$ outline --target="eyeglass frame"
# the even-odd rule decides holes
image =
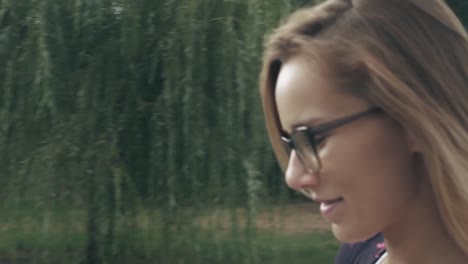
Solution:
[[[316,126],[301,126],[294,129],[288,137],[283,130],[283,136],[281,136],[281,139],[289,149],[290,151],[295,150],[299,159],[300,159],[302,163],[310,173],[318,173],[321,168],[321,161],[317,149],[316,137],[320,135],[342,126],[359,119],[363,117],[373,113],[382,112],[381,108],[375,107],[371,107],[373,108],[344,117],[334,120],[326,122]],[[309,145],[316,160],[316,169],[309,168],[306,166],[307,162],[307,158],[296,148],[292,138],[296,133],[300,133],[306,138]]]

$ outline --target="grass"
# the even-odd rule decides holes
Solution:
[[[241,223],[237,226],[213,225],[201,225],[194,221],[182,221],[180,225],[166,229],[161,224],[160,217],[155,213],[150,218],[146,214],[134,223],[130,221],[119,225],[112,243],[107,243],[105,234],[98,234],[98,253],[100,257],[98,263],[126,264],[161,263],[201,263],[288,263],[332,263],[338,245],[329,231],[317,229],[305,228],[316,224],[308,218],[299,221],[283,216],[283,220],[291,222],[281,225],[288,228],[281,228],[277,225],[269,225],[261,214],[259,219],[266,228],[259,228],[259,223],[250,229]],[[58,263],[77,264],[87,263],[85,253],[87,238],[83,212],[51,213],[40,216],[35,211],[33,216],[23,212],[19,214],[1,214],[2,222],[0,226],[0,264],[46,264]],[[216,213],[221,220],[225,222],[225,216],[221,213]],[[310,217],[317,216],[311,213]],[[293,213],[289,209],[288,214]]]

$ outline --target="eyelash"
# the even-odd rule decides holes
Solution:
[[[316,134],[314,137],[314,141],[317,147],[318,147],[324,144],[329,135],[330,134]]]

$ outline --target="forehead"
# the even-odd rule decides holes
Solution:
[[[329,76],[323,72],[318,64],[313,62],[312,58],[305,56],[295,56],[284,62],[278,76],[275,91],[275,97],[278,112],[282,128],[288,132],[294,127],[302,125],[311,125],[348,114],[366,107],[364,101],[346,92],[346,87],[337,87]]]

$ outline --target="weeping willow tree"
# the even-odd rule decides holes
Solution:
[[[91,0],[0,0],[0,60],[4,66],[0,70],[0,177],[1,221],[5,227],[0,240],[0,257],[38,263],[201,263],[207,262],[256,263],[265,261],[253,239],[241,240],[241,234],[255,236],[254,220],[259,207],[287,196],[264,131],[257,86],[263,36],[289,12],[313,1],[285,0]],[[223,208],[228,211],[230,243],[226,244],[214,233],[197,233],[193,219],[214,208]],[[451,1],[458,10],[467,10],[461,1]],[[223,226],[222,220],[214,219],[207,226]],[[233,250],[236,241],[242,245],[242,250]],[[281,263],[280,257],[268,261]],[[239,214],[239,208],[246,208],[245,213]],[[179,251],[188,246],[190,251]]]
[[[256,1],[68,0],[28,0],[22,1],[2,0],[0,11],[0,58],[5,66],[0,73],[0,138],[2,183],[0,189],[4,220],[17,230],[41,230],[35,235],[44,241],[54,238],[53,234],[61,230],[63,236],[72,235],[73,239],[66,240],[61,257],[72,256],[90,263],[116,263],[117,259],[134,256],[137,246],[128,241],[142,237],[163,243],[159,246],[146,242],[148,255],[166,261],[173,247],[172,237],[190,223],[187,216],[205,208],[223,207],[229,209],[234,228],[232,234],[236,235],[237,208],[245,206],[252,217],[260,200],[279,190],[271,176],[278,173],[265,137],[256,87],[262,39],[265,33],[285,14],[302,3],[291,1]],[[54,261],[54,255],[44,256],[47,248],[30,248],[18,237],[19,241],[3,253],[18,258],[23,254],[39,256],[46,262]],[[141,236],[139,226],[158,226],[147,236]],[[217,258],[221,260],[224,253],[220,250]]]

